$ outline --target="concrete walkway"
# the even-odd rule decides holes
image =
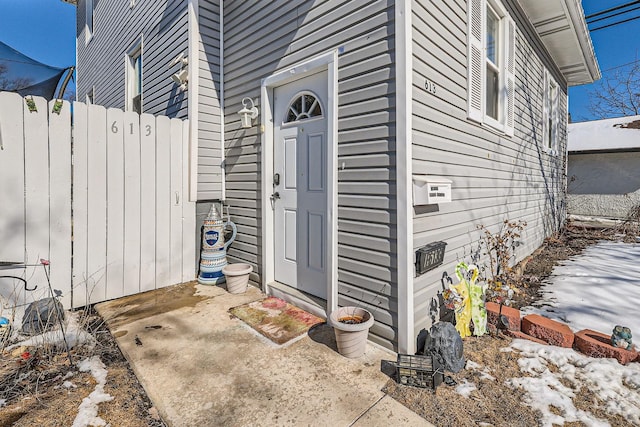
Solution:
[[[245,295],[228,294],[224,288],[188,284],[180,285],[99,304],[96,309],[102,315],[137,376],[166,423],[170,426],[374,426],[428,426],[432,425],[380,391],[390,378],[381,371],[382,360],[395,361],[395,355],[370,345],[363,357],[353,360],[342,357],[337,352],[332,328],[322,325],[312,329],[308,335],[288,345],[278,347],[229,314],[230,308],[264,297],[256,288],[250,287]]]

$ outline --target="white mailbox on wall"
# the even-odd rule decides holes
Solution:
[[[451,202],[451,187],[452,181],[442,177],[422,175],[413,175],[413,206],[422,205],[446,203]]]

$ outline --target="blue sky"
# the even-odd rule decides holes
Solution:
[[[45,64],[62,68],[75,65],[75,6],[65,3],[60,0],[0,0],[0,40],[11,47],[32,58]]]
[[[0,40],[27,55],[41,62],[58,67],[66,67],[75,64],[75,6],[65,3],[60,0],[0,0]],[[593,32],[592,37],[596,53],[603,75],[607,75],[607,70],[640,58],[640,19],[628,23]],[[590,120],[594,118],[588,111],[588,92],[593,85],[584,85],[569,89],[569,108],[574,121]],[[583,7],[587,15],[629,2],[629,0],[583,0]],[[635,11],[624,17],[639,15],[640,11]]]
[[[626,23],[592,32],[591,35],[597,57],[603,77],[611,73],[610,69],[640,59],[640,19]],[[596,119],[588,112],[588,91],[593,89],[593,84],[574,87],[569,89],[569,109],[574,122]],[[630,2],[630,0],[582,0],[586,16],[597,12]],[[640,11],[636,11],[614,18],[610,21],[601,21],[589,27],[593,28],[620,19],[624,19],[640,15]]]

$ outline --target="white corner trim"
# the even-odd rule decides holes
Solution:
[[[220,139],[221,147],[220,156],[221,162],[220,166],[221,180],[221,200],[226,200],[226,188],[225,147],[225,103],[224,80],[224,9],[223,5],[224,1],[220,0],[219,5],[219,11],[220,15],[219,20],[220,24],[219,45],[220,43],[219,60],[219,65],[220,81],[219,86],[220,122]]]
[[[261,240],[262,254],[262,291],[267,292],[267,285],[275,281],[275,255],[274,251],[269,249],[273,242],[272,238],[274,235],[274,213],[270,204],[270,200],[267,196],[271,190],[268,184],[269,180],[268,177],[273,176],[273,132],[274,128],[273,123],[273,88],[268,86],[263,80],[261,87],[261,122],[262,138],[261,163],[262,167],[261,184],[262,204],[261,202],[262,216],[262,236]]]
[[[412,125],[412,37],[411,0],[396,1],[395,13],[396,33],[395,41],[396,61],[396,130],[396,165],[397,235],[398,337],[398,352],[408,354],[415,354],[416,348],[416,341],[414,337],[414,294],[413,271],[413,216],[411,196],[412,192],[412,149],[411,145]]]
[[[338,263],[338,240],[337,233],[338,223],[337,148],[338,140],[338,60],[339,50],[335,50],[275,73],[262,80],[261,86],[262,148],[261,159],[262,169],[261,180],[262,202],[262,236],[261,243],[263,252],[262,263],[262,287],[265,292],[267,285],[275,280],[275,251],[270,250],[275,235],[274,224],[274,213],[268,196],[272,191],[270,185],[273,174],[273,153],[274,147],[273,132],[274,128],[273,117],[273,96],[274,88],[321,70],[327,70],[328,75],[327,122],[328,129],[327,160],[327,216],[328,220],[327,253],[327,314],[337,308],[338,294],[337,269]]]
[[[199,42],[200,38],[198,18],[199,10],[198,0],[188,0],[188,76],[189,80],[187,94],[189,129],[189,201],[197,202],[198,164],[198,127],[199,105]]]

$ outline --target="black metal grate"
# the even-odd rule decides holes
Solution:
[[[398,354],[396,370],[398,383],[421,388],[430,388],[434,390],[443,382],[444,378],[443,368],[437,360],[431,355],[406,355]]]
[[[420,248],[416,252],[416,270],[417,274],[423,274],[435,268],[443,263],[446,244],[447,243],[440,241],[429,243],[429,244]]]

